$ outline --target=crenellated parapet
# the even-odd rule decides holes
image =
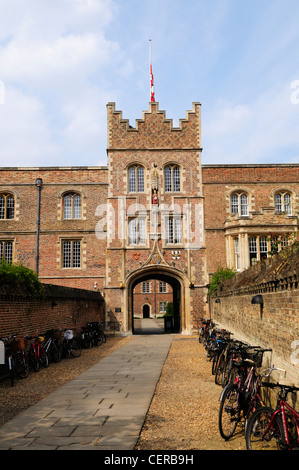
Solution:
[[[179,127],[174,127],[172,119],[167,119],[164,111],[159,111],[159,103],[155,102],[149,102],[149,111],[144,111],[141,119],[137,119],[135,127],[130,126],[129,120],[123,119],[122,112],[115,110],[115,103],[107,103],[108,127],[108,150],[132,149],[136,150],[141,149],[184,149],[201,150],[201,103],[193,103],[192,111],[186,111],[186,118],[179,121]]]

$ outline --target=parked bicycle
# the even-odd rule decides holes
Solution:
[[[36,337],[35,336],[31,336],[27,338],[29,340],[33,340],[31,344],[30,345],[28,355],[28,361],[32,368],[34,372],[38,372],[40,370],[40,366],[41,364],[44,368],[48,368],[49,362],[48,356],[43,346],[43,343],[45,338],[41,335]]]
[[[50,330],[49,330],[45,333],[46,339],[43,345],[43,347],[48,356],[49,360],[51,360],[56,363],[58,363],[61,359],[61,345],[57,336],[57,333],[60,331],[56,329],[52,329]]]
[[[17,339],[17,335],[12,335],[5,338],[0,338],[0,340],[4,342],[5,346],[5,362],[2,368],[4,368],[10,380],[11,386],[15,386],[14,385],[15,378],[24,379],[28,376],[29,368],[25,358],[24,339]]]
[[[263,383],[262,386],[274,389],[279,388],[276,409],[266,406],[256,410],[249,419],[245,433],[245,438],[247,450],[286,450],[299,449],[299,414],[287,401],[288,394],[299,391],[299,387],[285,385],[277,383]]]
[[[105,342],[106,342],[106,338],[105,334],[102,330],[100,325],[99,322],[88,322],[85,327],[82,327],[81,336],[81,342],[83,347],[88,349],[92,347],[93,346],[97,346]]]
[[[218,419],[220,435],[227,441],[233,436],[238,425],[242,418],[244,418],[246,427],[248,419],[254,410],[262,405],[262,401],[259,391],[259,376],[256,369],[262,366],[263,354],[272,349],[263,349],[256,346],[250,346],[241,352],[242,359],[235,364],[238,371],[234,382],[227,385],[224,389],[220,397],[219,420]]]
[[[62,343],[62,354],[65,358],[68,354],[69,355],[76,358],[81,356],[81,342],[79,338],[75,336],[74,335],[72,330],[70,329],[63,329],[60,331],[64,331],[64,337]]]

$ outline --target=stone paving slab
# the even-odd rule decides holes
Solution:
[[[70,382],[66,384],[0,427],[0,450],[133,450],[136,444],[172,341],[172,335],[135,335],[130,342],[99,362]]]

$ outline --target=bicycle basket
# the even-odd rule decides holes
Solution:
[[[72,339],[73,338],[73,334],[72,330],[66,330],[64,334],[64,337],[68,340]]]
[[[257,368],[260,368],[262,366],[263,356],[263,351],[259,351],[257,352],[256,352],[249,354],[248,358],[254,361],[256,365]]]
[[[24,339],[20,339],[20,340],[13,341],[11,344],[11,349],[13,352],[17,352],[17,351],[25,349],[25,344]]]

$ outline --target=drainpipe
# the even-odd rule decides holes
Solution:
[[[40,222],[40,209],[41,195],[41,191],[43,183],[42,179],[41,178],[37,178],[36,180],[36,184],[38,192],[37,211],[37,219],[36,226],[37,224],[36,237],[36,268],[35,268],[37,275],[39,272],[39,242]]]

